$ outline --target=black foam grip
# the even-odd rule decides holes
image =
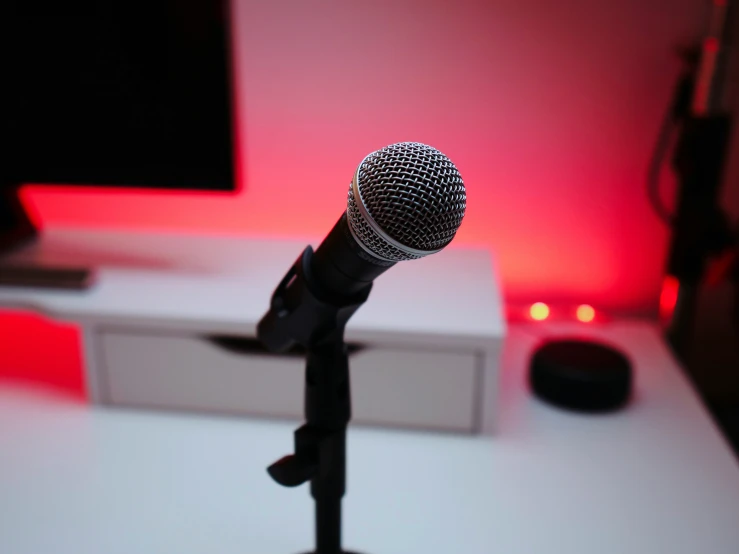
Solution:
[[[367,252],[359,245],[349,229],[345,214],[344,213],[316,250],[312,259],[311,268],[312,275],[322,289],[332,295],[347,297],[354,295],[396,263],[375,257]]]

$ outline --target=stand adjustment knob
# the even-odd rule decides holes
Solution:
[[[274,481],[285,487],[296,487],[312,479],[318,469],[318,463],[312,463],[295,455],[287,455],[268,467],[267,471]]]

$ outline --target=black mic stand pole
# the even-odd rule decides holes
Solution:
[[[346,430],[351,417],[350,383],[347,346],[344,341],[344,329],[350,317],[368,298],[371,288],[371,283],[350,297],[333,296],[320,289],[311,274],[312,247],[308,246],[282,280],[273,294],[270,309],[258,324],[257,337],[272,352],[282,352],[297,344],[306,348],[305,397],[305,423],[294,432],[294,454],[286,456],[270,466],[267,471],[277,483],[290,488],[311,481],[311,494],[315,501],[315,520],[316,548],[313,554],[347,554],[341,548],[341,504],[346,482]]]

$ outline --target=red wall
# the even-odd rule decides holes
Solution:
[[[263,2],[236,1],[238,91],[246,188],[236,199],[33,189],[27,196],[46,224],[55,224],[197,229],[281,235],[319,235],[328,230],[345,203],[345,189],[358,162],[369,151],[399,140],[420,140],[439,147],[457,163],[469,188],[469,213],[459,234],[459,243],[488,245],[499,257],[507,295],[512,299],[573,299],[631,313],[655,308],[665,246],[665,233],[648,209],[643,185],[646,161],[678,67],[670,52],[675,43],[701,29],[704,2],[696,0],[624,0],[617,2],[567,1],[405,2]]]
[[[623,0],[597,3],[590,0],[387,1],[367,2],[269,2],[236,0],[236,63],[245,189],[237,197],[170,194],[30,187],[25,197],[45,225],[138,227],[319,237],[329,229],[345,205],[345,192],[356,165],[367,152],[400,140],[424,141],[439,148],[457,163],[468,187],[468,214],[458,236],[458,244],[489,246],[498,256],[507,298],[513,302],[537,299],[585,302],[613,311],[640,314],[656,311],[667,234],[648,208],[644,188],[645,167],[678,66],[671,52],[675,44],[703,30],[704,0]]]
[[[357,164],[368,151],[402,139],[428,142],[448,154],[460,168],[469,190],[469,210],[457,242],[489,246],[498,256],[509,299],[571,299],[631,313],[655,309],[667,235],[648,208],[644,191],[645,166],[678,66],[671,53],[674,44],[701,31],[705,4],[702,0],[622,0],[618,2],[515,0],[441,2],[425,0],[392,2],[265,2],[237,0],[237,64],[245,190],[235,198],[32,188],[27,196],[46,224],[87,225],[189,229],[281,235],[319,236],[328,230],[344,206],[346,187]]]

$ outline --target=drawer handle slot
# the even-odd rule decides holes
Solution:
[[[286,352],[280,353],[269,352],[256,338],[228,335],[209,335],[204,337],[209,342],[215,346],[234,354],[247,355],[264,355],[286,357],[305,357],[305,349],[299,345],[294,346]],[[347,345],[349,356],[355,353],[365,349],[365,345],[355,343],[351,343]]]

